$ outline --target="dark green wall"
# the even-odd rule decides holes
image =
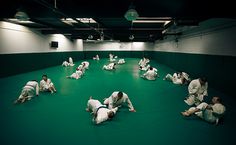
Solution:
[[[84,55],[83,52],[54,52],[50,53],[33,53],[13,54],[0,54],[1,69],[0,77],[4,77],[17,74],[31,71],[53,66],[57,65],[61,65],[64,60],[68,60],[69,57],[72,57],[74,61],[84,59]]]
[[[234,95],[235,78],[236,70],[235,68],[236,64],[236,57],[228,56],[207,55],[197,54],[175,53],[168,52],[138,51],[86,51],[82,52],[64,52],[42,53],[35,53],[13,54],[0,54],[1,70],[0,77],[4,77],[17,74],[22,73],[53,66],[57,65],[61,65],[64,60],[68,60],[68,57],[72,57],[76,61],[84,59],[90,59],[97,54],[102,58],[108,58],[109,53],[112,53],[116,55],[120,58],[141,58],[144,56],[146,56],[172,68],[179,71],[184,71],[190,74],[192,78],[197,78],[201,76],[207,77],[209,82],[209,86],[231,95]]]
[[[236,68],[236,57],[230,56],[205,55],[201,54],[192,54],[180,53],[160,52],[153,52],[151,56],[151,58],[156,60],[157,62],[162,63],[176,70],[188,72],[191,76],[193,78],[197,78],[201,76],[204,76],[208,78],[209,86],[215,88],[233,96],[234,94],[234,88],[236,79],[235,77],[236,71],[235,66]]]
[[[145,55],[148,56],[152,53],[149,51],[84,51],[85,58],[87,59],[91,59],[93,57],[97,54],[98,54],[100,58],[109,58],[109,54],[111,53],[118,56],[120,58],[141,58]]]

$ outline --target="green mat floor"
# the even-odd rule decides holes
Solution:
[[[126,64],[116,66],[117,70],[113,72],[107,71],[101,69],[104,64],[108,64],[108,59],[103,59],[99,61],[89,60],[90,64],[90,68],[86,72],[84,77],[78,80],[68,79],[64,76],[71,74],[82,61],[76,62],[75,67],[64,67],[58,66],[22,74],[0,79],[0,93],[0,144],[5,145],[101,145],[114,145],[129,144],[142,145],[146,144],[161,145],[193,145],[206,144],[223,145],[236,144],[234,132],[236,128],[235,120],[234,96],[228,96],[216,90],[209,88],[209,96],[208,100],[215,95],[221,96],[227,109],[226,115],[222,124],[218,126],[212,125],[194,117],[187,119],[182,117],[180,112],[189,107],[183,101],[187,94],[187,86],[178,86],[161,79],[168,73],[175,70],[151,60],[151,64],[159,70],[160,77],[155,81],[147,81],[139,77],[141,73],[138,69],[138,59],[126,58]],[[91,96],[101,101],[105,97],[109,97],[113,91],[123,91],[128,94],[137,112],[135,113],[129,112],[127,108],[121,108],[112,121],[105,122],[99,125],[94,125],[91,120],[91,115],[85,109],[88,98]],[[21,89],[28,80],[36,79],[40,81],[42,74],[47,74],[52,80],[57,88],[58,92],[54,94],[46,93],[40,93],[39,97],[36,97],[26,103],[18,105],[13,105],[13,101],[19,96]]]

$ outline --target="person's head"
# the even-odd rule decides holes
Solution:
[[[115,113],[112,111],[110,111],[106,114],[108,114],[108,118],[111,119],[114,117]]]
[[[30,80],[32,81],[39,82],[36,80]]]
[[[151,70],[153,70],[153,67],[148,68]]]
[[[213,97],[212,100],[213,105],[214,104],[219,103],[221,103],[221,98],[219,97]]]
[[[46,81],[47,81],[47,75],[44,74],[42,77],[43,80]]]
[[[118,92],[118,99],[121,99],[123,96],[123,92],[119,91],[121,92]]]
[[[199,80],[201,85],[205,85],[205,84],[207,81],[208,80],[204,77],[203,77],[199,78]]]

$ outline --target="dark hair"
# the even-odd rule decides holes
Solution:
[[[47,75],[45,74],[43,75],[41,76],[43,77],[47,77]]]
[[[108,116],[110,119],[114,117],[114,115],[115,115],[113,111],[112,111],[108,113]]]
[[[222,101],[223,100],[219,97],[217,97],[217,100],[220,104]]]
[[[153,70],[153,67],[148,68],[151,70]]]
[[[36,80],[30,80],[32,81],[39,82]]]
[[[118,93],[118,97],[123,97],[123,92],[119,91]]]
[[[206,83],[207,82],[207,78],[206,77],[202,77],[200,78],[202,82]]]

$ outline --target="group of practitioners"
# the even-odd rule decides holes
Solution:
[[[131,112],[136,112],[127,94],[121,91],[116,91],[112,93],[110,97],[106,98],[104,98],[104,100],[103,105],[99,100],[93,99],[94,98],[90,97],[87,103],[87,106],[86,111],[91,112],[92,116],[92,120],[95,124],[99,124],[107,120],[108,120],[112,119],[115,115],[119,108],[126,104],[127,105],[128,105],[130,113]]]
[[[28,100],[31,100],[35,95],[38,96],[39,96],[39,91],[44,92],[51,92],[52,94],[57,91],[56,90],[56,89],[50,78],[46,77],[48,76],[44,74],[42,77],[42,79],[39,84],[37,80],[34,80],[28,81],[22,89],[21,93],[17,100],[14,101],[15,104],[19,103],[23,103]]]
[[[202,77],[197,79],[191,80],[189,76],[186,72],[180,71],[182,72],[175,72],[172,76],[171,74],[167,74],[163,79],[171,82],[174,84],[181,85],[188,85],[188,97],[186,97],[184,101],[187,105],[191,106],[189,109],[182,112],[181,113],[184,117],[188,117],[194,115],[208,122],[218,124],[220,120],[224,115],[226,110],[225,106],[222,103],[222,101],[220,97],[216,96],[213,97],[210,103],[206,103],[205,101],[207,96],[208,96],[208,83],[206,78]],[[143,71],[147,71],[140,77],[147,79],[148,80],[155,80],[157,76],[159,78],[158,71],[156,68],[151,67],[149,63],[151,61],[147,58],[143,57],[144,58],[139,61],[139,69]]]
[[[168,73],[163,79],[171,82],[178,85],[188,85],[188,97],[186,97],[184,101],[190,108],[180,113],[185,117],[188,117],[194,115],[208,122],[218,124],[221,118],[224,116],[226,109],[222,102],[221,98],[217,96],[213,96],[211,103],[206,103],[205,99],[208,95],[208,83],[206,78],[202,77],[197,79],[191,80],[189,76],[186,72],[176,72],[172,75]],[[93,115],[93,119],[92,119],[95,124],[99,124],[114,117],[118,109],[126,102],[131,112],[136,112],[127,94],[121,91],[114,91],[110,97],[104,99],[103,105],[99,100],[95,100],[91,96],[88,101],[86,110],[91,112]],[[47,91],[52,93],[56,92],[55,87],[50,78],[47,77],[47,75],[43,75],[39,85],[37,80],[32,80],[27,82],[25,86],[23,87],[20,95],[14,103],[22,103],[26,101],[31,99],[34,95],[38,96],[40,91]],[[147,80],[154,80],[159,77],[158,70],[149,64],[150,60],[144,56],[139,62],[139,70],[144,71],[146,72],[140,76]],[[89,62],[83,61],[76,69],[74,73],[69,76],[65,76],[68,78],[79,79],[85,72],[85,70],[89,69]],[[117,56],[109,53],[109,59],[110,63],[108,65],[104,65],[102,69],[109,70],[115,70]],[[69,62],[65,61],[63,62],[62,66],[74,66],[73,59],[69,56]],[[118,64],[124,64],[126,60],[122,59],[119,59]],[[100,60],[99,56],[97,55],[93,57],[93,60]]]
[[[116,69],[116,65],[119,64],[119,65],[124,64],[125,64],[125,60],[123,59],[119,59],[117,63],[116,60],[118,57],[119,56],[115,56],[115,55],[110,53],[109,56],[109,61],[110,63],[106,65],[103,66],[104,71],[105,70],[112,71],[110,70],[115,70]]]

